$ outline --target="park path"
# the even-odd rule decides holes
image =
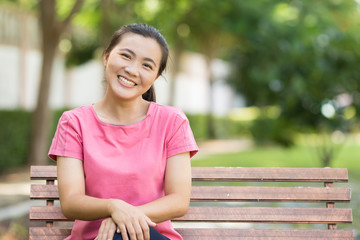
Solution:
[[[242,139],[238,139],[216,140],[210,140],[202,142],[198,142],[199,150],[199,152],[194,156],[193,160],[196,160],[201,159],[209,155],[216,154],[231,153],[243,151],[250,149],[253,147],[253,143],[251,139],[248,139],[244,138]]]

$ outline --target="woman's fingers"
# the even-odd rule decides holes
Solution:
[[[123,201],[111,199],[110,204],[111,213],[111,217],[118,227],[117,233],[120,232],[124,240],[150,240],[149,226],[154,228],[157,224],[152,221],[141,211],[137,208]]]
[[[147,225],[151,227],[155,227],[156,225],[156,223],[152,221],[149,217],[145,216],[145,218]]]
[[[118,228],[120,233],[121,233],[123,240],[129,240],[128,235],[127,229],[126,229],[125,225],[122,225],[118,226]]]
[[[147,238],[145,238],[145,233],[149,231],[149,229],[148,225],[147,225],[145,220],[139,222],[134,224],[134,228],[137,239],[138,240],[150,240]]]
[[[143,240],[142,238],[138,239],[138,237],[137,239],[138,233],[132,224],[128,224],[127,227],[127,231],[130,238],[130,240]],[[141,233],[142,235],[142,232]]]
[[[150,237],[149,226],[146,219],[143,219],[145,220],[140,223],[143,235],[143,239],[146,240],[150,240]]]
[[[111,240],[113,239],[116,228],[116,226],[112,219],[110,218],[103,220],[100,227],[97,238],[95,239],[100,240]]]

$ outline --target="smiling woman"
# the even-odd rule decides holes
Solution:
[[[170,220],[185,214],[189,206],[191,182],[190,158],[198,151],[188,120],[183,112],[176,108],[156,104],[152,84],[162,73],[166,66],[168,55],[168,49],[166,41],[157,29],[143,24],[133,24],[120,28],[114,35],[104,53],[105,78],[108,84],[104,98],[100,102],[62,113],[49,153],[50,158],[57,161],[59,194],[62,211],[66,217],[76,219],[70,239],[90,240],[95,238],[99,240],[117,239],[146,240],[166,239],[181,240],[182,238],[172,227]]]
[[[156,40],[132,33],[126,33],[118,44],[108,53],[106,52],[104,57],[105,77],[108,83],[108,86],[105,98],[118,98],[124,100],[144,100],[138,97],[142,96],[152,85],[159,75],[159,67],[162,55],[160,47]],[[97,108],[97,104],[93,107]]]

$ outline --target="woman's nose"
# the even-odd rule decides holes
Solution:
[[[133,63],[129,63],[125,68],[126,73],[128,73],[130,75],[134,76],[138,76],[139,74],[139,66],[137,65],[140,65],[135,62],[131,62]]]

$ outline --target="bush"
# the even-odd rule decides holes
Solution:
[[[27,164],[27,159],[28,153],[31,122],[31,112],[20,110],[14,110],[8,111],[2,110],[0,113],[0,125],[2,128],[0,132],[0,152],[1,156],[0,161],[0,172],[14,167],[23,166]],[[233,120],[225,117],[214,119],[216,138],[232,138],[246,135],[248,137],[250,130],[251,122]],[[199,114],[187,114],[190,124],[196,140],[204,140],[208,139],[207,116]],[[61,109],[53,112],[53,116],[49,136],[49,148],[55,132],[59,118],[66,109]]]
[[[186,114],[186,115],[189,120],[189,122],[195,138],[197,140],[203,140],[208,138],[207,123],[207,117],[206,115],[198,114]]]
[[[251,122],[247,121],[243,121],[233,120],[227,117],[215,117],[214,120],[215,132],[216,138],[221,139],[233,138],[243,136],[250,136],[250,130]],[[208,129],[207,115],[197,114],[186,114],[189,120],[191,128],[194,134],[195,140],[205,140],[209,138]]]
[[[4,171],[14,167],[23,166],[27,164],[27,159],[29,147],[29,143],[31,123],[31,112],[22,110],[0,110],[0,124],[1,128],[0,135],[0,143],[1,141],[0,150],[0,171]],[[49,137],[49,146],[50,146],[52,137],[53,137],[57,124],[59,118],[64,110],[57,110],[53,112],[53,120],[51,125],[51,129]]]
[[[24,165],[26,164],[28,148],[28,141],[30,133],[30,123],[31,115],[29,112],[21,110],[14,111],[0,111],[0,124],[1,128],[0,135],[0,140],[1,144],[0,149],[0,171],[7,169],[18,166]]]
[[[272,143],[276,143],[282,146],[289,147],[293,145],[294,141],[295,131],[289,122],[281,118],[275,119],[261,117],[253,121],[253,125],[251,127],[251,132],[254,140],[256,144],[261,145]]]
[[[215,118],[215,128],[216,137],[219,139],[227,139],[241,137],[247,136],[251,136],[250,129],[251,125],[251,121],[247,121],[233,120],[227,117],[222,117],[220,118]]]

